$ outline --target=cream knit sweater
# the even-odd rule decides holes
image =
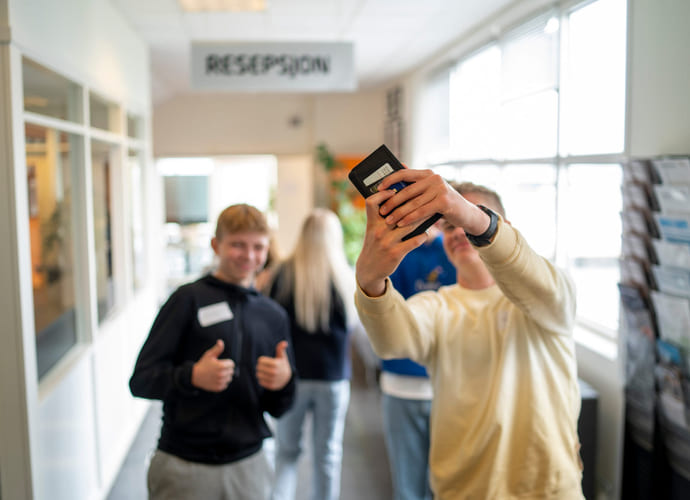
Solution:
[[[534,252],[516,230],[501,220],[493,243],[478,250],[497,284],[483,290],[469,290],[456,285],[418,294],[405,301],[388,280],[385,294],[377,298],[369,298],[359,289],[356,294],[356,304],[363,324],[377,354],[383,358],[409,357],[429,368],[434,391],[431,424],[430,467],[435,498],[442,500],[533,499],[582,500],[581,466],[578,450],[577,421],[580,405],[572,331],[575,311],[575,295],[573,287],[566,275]]]

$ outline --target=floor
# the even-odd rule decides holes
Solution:
[[[353,354],[353,374],[351,399],[345,426],[341,500],[378,500],[391,498],[391,484],[387,458],[383,438],[380,411],[380,393],[369,361],[363,362],[366,356],[360,357],[354,349]],[[106,500],[143,500],[147,499],[146,484],[146,465],[148,456],[155,447],[160,425],[161,410],[160,403],[154,402],[146,416]],[[306,492],[302,498],[308,498],[310,471],[310,447],[305,443],[306,452],[300,463],[297,492]],[[270,441],[265,444],[270,447]]]

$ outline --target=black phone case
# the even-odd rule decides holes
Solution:
[[[405,168],[390,150],[383,144],[353,168],[348,175],[348,177],[357,190],[366,198],[375,193],[378,185],[383,178],[396,170]],[[437,213],[430,217],[401,239],[405,241],[422,233],[442,217]],[[391,188],[398,190],[402,189],[408,184],[404,183],[391,185]],[[389,171],[384,174],[380,174],[382,168]],[[391,168],[390,169],[384,168],[387,163]]]

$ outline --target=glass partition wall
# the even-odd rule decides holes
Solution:
[[[93,338],[92,326],[105,322],[121,301],[127,300],[145,284],[144,179],[144,153],[141,139],[142,121],[138,114],[24,57],[22,62],[28,203],[37,363],[39,379],[44,377],[74,347]],[[119,226],[113,220],[127,221]],[[117,259],[118,248],[123,255]]]

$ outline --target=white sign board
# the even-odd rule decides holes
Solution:
[[[356,82],[352,44],[347,42],[319,43],[207,43],[197,42],[192,44],[191,59],[191,85],[193,89],[204,90],[295,92],[316,91],[352,91],[356,89]]]

